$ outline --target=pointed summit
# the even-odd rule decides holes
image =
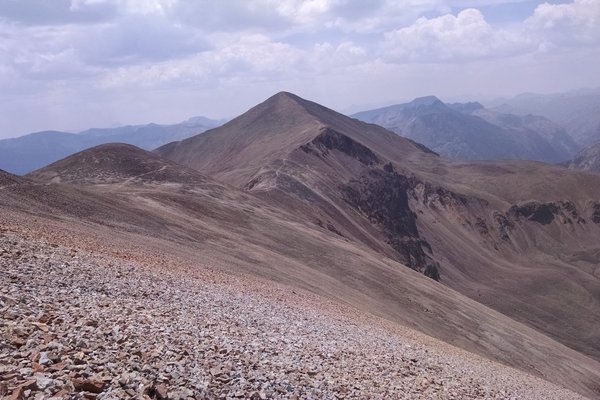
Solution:
[[[285,160],[291,152],[310,142],[322,133],[322,128],[327,127],[374,151],[386,155],[390,160],[399,159],[409,153],[423,153],[423,149],[383,128],[353,119],[321,105],[287,92],[279,92],[223,126],[185,140],[168,144],[155,150],[159,154],[180,164],[186,165],[203,173],[239,187],[244,187],[258,170],[276,160]]]
[[[290,92],[285,91],[281,91],[277,93],[268,98],[265,102],[280,101],[290,101],[301,102],[305,101],[305,100],[298,96]]]

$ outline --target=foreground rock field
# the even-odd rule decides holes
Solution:
[[[297,290],[240,277],[231,277],[205,272],[169,271],[68,248],[23,237],[17,232],[0,232],[0,399],[110,399],[133,398],[168,399],[232,399],[236,398],[343,399],[389,398],[394,399],[579,399],[578,395],[510,368],[496,364],[382,320],[366,316]]]

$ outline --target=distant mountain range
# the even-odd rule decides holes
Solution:
[[[534,94],[528,93],[519,95],[515,97],[506,99],[500,99],[490,102],[487,106],[496,111],[521,115],[528,114],[534,114],[543,116],[565,127],[570,136],[581,146],[589,145],[600,140],[600,89],[581,90],[554,94]]]
[[[436,97],[429,96],[415,99],[411,102],[357,113],[351,116],[363,121],[378,124],[399,134],[423,144],[440,154],[454,159],[473,160],[525,159],[553,163],[567,161],[580,148],[569,136],[564,128],[541,116],[528,115],[522,116],[497,112],[486,108],[478,102],[446,104]]]
[[[82,150],[101,144],[117,142],[131,144],[141,148],[150,150],[170,142],[183,139],[198,134],[222,124],[224,121],[213,120],[202,117],[194,117],[178,124],[166,125],[152,124],[126,126],[114,128],[91,129],[78,133],[72,133],[57,131],[46,131],[29,134],[22,137],[0,140],[0,169],[19,175],[23,175]]]
[[[523,94],[510,99],[503,99],[492,102],[488,108],[477,102],[461,103],[445,103],[433,96],[418,98],[410,102],[357,113],[351,116],[363,121],[380,125],[400,135],[422,144],[440,155],[459,160],[486,160],[519,159],[565,164],[575,156],[581,148],[600,139],[600,90],[552,95]],[[87,148],[107,143],[127,143],[150,151],[168,143],[182,140],[220,125],[224,122],[200,117],[195,117],[178,124],[168,125],[149,124],[100,129],[91,129],[78,133],[70,133],[58,131],[43,131],[16,138],[0,140],[0,168],[20,176]]]

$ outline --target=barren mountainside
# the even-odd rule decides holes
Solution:
[[[259,197],[277,202],[282,208],[299,210],[309,220],[345,240],[362,244],[531,326],[596,359],[600,357],[598,342],[592,333],[600,326],[600,303],[581,299],[593,299],[600,287],[596,274],[600,228],[594,217],[600,194],[600,178],[534,162],[485,162],[469,164],[447,161],[428,150],[378,127],[358,121],[282,92],[222,127],[203,135],[157,149],[158,153],[249,191]],[[273,140],[259,142],[262,157],[241,157],[257,150],[236,145],[246,140],[249,133],[269,132]],[[304,121],[300,127],[291,127],[283,115],[294,108],[294,121]],[[207,154],[213,160],[221,159],[216,171],[213,163],[204,170]],[[228,155],[235,147],[240,149],[233,158]],[[195,146],[196,153],[188,152],[188,146]],[[252,130],[243,129],[252,121]],[[219,145],[212,147],[217,136]],[[553,288],[552,294],[545,291],[549,287]]]
[[[207,281],[212,272],[285,285],[289,295],[306,290],[335,302],[419,331],[453,345],[594,398],[600,396],[600,349],[597,333],[600,328],[598,261],[600,253],[600,176],[535,162],[492,162],[462,163],[444,159],[425,147],[378,126],[353,119],[283,91],[221,127],[183,141],[162,146],[153,154],[126,145],[108,145],[86,150],[20,179],[5,173],[2,179],[15,184],[0,185],[1,223],[13,233],[30,226],[30,235],[89,252],[171,271],[205,274]],[[238,380],[217,383],[220,372],[207,380],[217,387],[228,387]],[[15,277],[28,271],[15,269]]]

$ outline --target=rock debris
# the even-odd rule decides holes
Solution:
[[[12,233],[0,233],[0,398],[13,400],[28,399],[367,399],[578,399],[576,394],[523,373],[447,346],[432,346],[436,341],[419,342],[420,334],[404,335],[404,328],[392,329],[391,324],[340,306],[301,291],[241,278],[234,284],[200,278],[192,272],[172,271],[137,264],[24,238]]]

